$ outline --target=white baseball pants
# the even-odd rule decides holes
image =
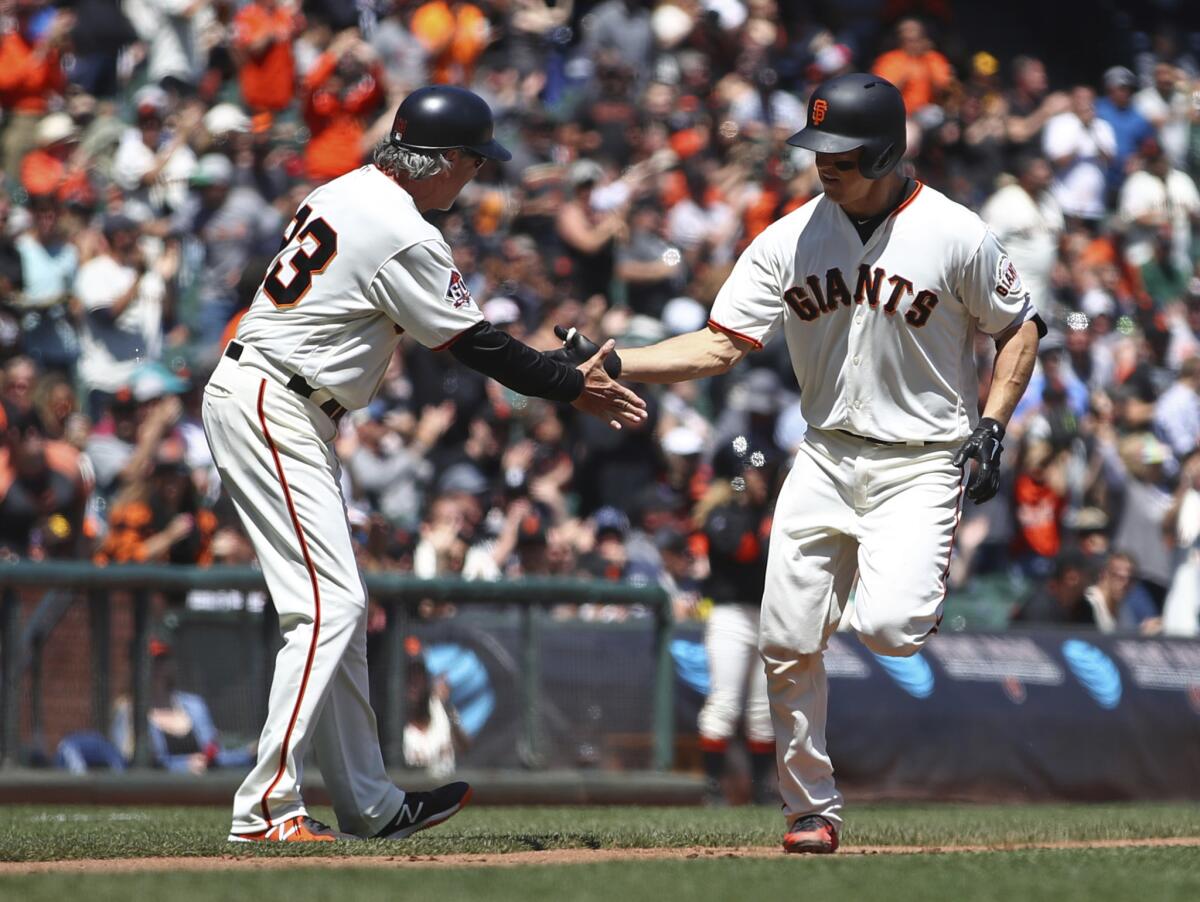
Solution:
[[[757,651],[759,627],[759,605],[724,603],[714,605],[706,625],[705,642],[710,680],[710,691],[698,718],[699,735],[706,740],[727,740],[733,736],[745,711],[747,739],[752,743],[772,743],[774,738],[767,696],[766,675]]]
[[[366,590],[356,562],[339,481],[339,464],[332,447],[336,426],[314,403],[292,392],[250,353],[237,362],[223,355],[205,391],[202,410],[205,429],[218,471],[253,544],[279,618],[284,644],[276,659],[266,720],[258,744],[258,761],[235,795],[232,833],[251,833],[307,812],[301,794],[303,760],[312,741],[342,831],[364,836],[374,835],[399,811],[404,795],[388,778],[382,757],[374,714],[369,704],[366,650]]]
[[[958,443],[943,443],[921,447],[881,446],[839,433],[810,429],[781,491],[772,526],[759,643],[766,670],[784,810],[789,823],[802,816],[819,813],[839,825],[842,799],[836,788],[825,739],[828,689],[822,651],[838,624],[854,582],[859,579],[850,623],[865,646],[880,655],[905,656],[915,653],[938,626],[946,589],[946,577],[961,505],[962,472],[951,464]]]

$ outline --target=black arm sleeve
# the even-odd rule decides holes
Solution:
[[[584,375],[574,367],[554,361],[504,332],[494,328],[490,322],[484,321],[460,335],[449,348],[457,360],[467,366],[521,394],[566,403],[575,401],[583,391]]]

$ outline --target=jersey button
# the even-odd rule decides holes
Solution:
[[[861,325],[863,322],[863,317],[861,316],[857,316],[854,321],[856,325]]]
[[[859,365],[861,360],[860,356],[854,356],[852,360],[852,361],[855,366]]]
[[[861,409],[862,405],[862,401],[860,400],[856,400],[853,405],[856,409]]]

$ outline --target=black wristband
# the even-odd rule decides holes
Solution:
[[[985,417],[980,419],[978,426],[986,428],[989,431],[999,440],[1003,439],[1006,431],[1004,426],[998,421],[993,418]]]

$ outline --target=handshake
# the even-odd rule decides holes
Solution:
[[[607,421],[612,428],[621,429],[623,424],[637,426],[647,418],[646,404],[643,399],[615,381],[620,376],[622,367],[620,358],[613,349],[615,344],[610,338],[601,348],[576,329],[559,326],[554,329],[556,335],[563,343],[562,347],[544,353],[547,358],[581,370],[585,379],[583,391],[572,404],[577,408]]]

